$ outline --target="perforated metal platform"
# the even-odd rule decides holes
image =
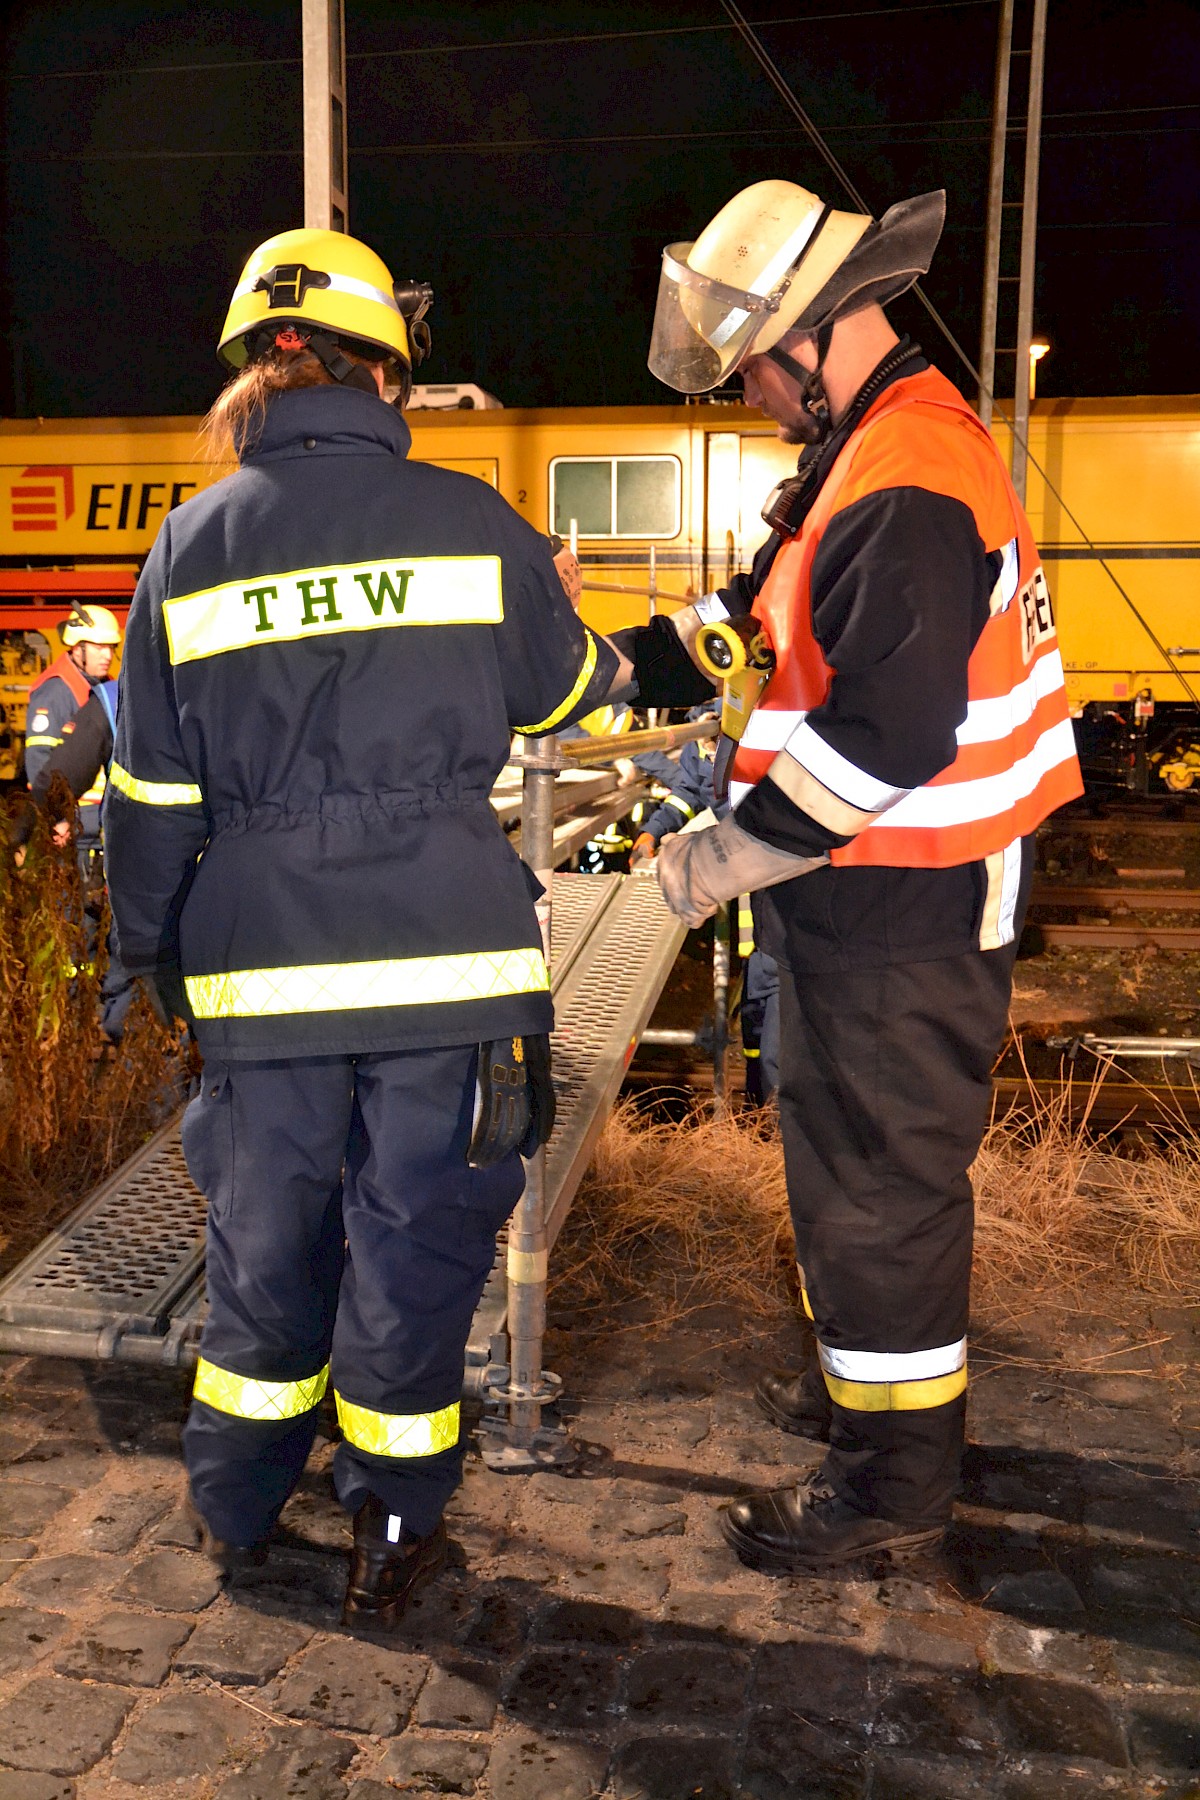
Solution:
[[[180,1146],[178,1117],[166,1125],[0,1284],[0,1349],[173,1366],[193,1361],[203,1317],[204,1202],[188,1177]],[[548,1160],[548,1196],[556,1234],[640,1033],[657,999],[685,931],[665,910],[651,877],[557,876],[554,886],[552,961],[558,1027],[554,1039],[559,1112]],[[470,1360],[479,1360],[504,1322],[503,1268],[490,1284],[472,1332]]]

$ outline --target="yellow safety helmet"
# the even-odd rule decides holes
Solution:
[[[790,329],[814,333],[846,313],[895,298],[929,268],[944,221],[945,192],[926,193],[892,207],[877,224],[869,215],[837,211],[791,181],[767,180],[743,189],[716,214],[694,243],[671,244],[665,249],[649,358],[650,371],[678,392],[699,393],[718,387],[748,355],[769,352]]]
[[[122,634],[116,617],[108,608],[89,602],[79,602],[75,613],[60,626],[60,637],[65,647],[70,648],[81,643],[120,646]]]
[[[218,345],[218,356],[234,370],[271,348],[282,335],[285,348],[311,347],[337,380],[347,379],[332,366],[340,345],[367,355],[372,348],[401,363],[408,372],[429,352],[429,331],[423,317],[432,301],[432,290],[426,283],[396,283],[382,259],[362,241],[332,230],[303,229],[280,233],[258,246],[247,261],[233,294]]]

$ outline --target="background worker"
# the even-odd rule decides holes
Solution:
[[[95,603],[80,604],[59,630],[64,649],[31,691],[26,713],[25,772],[33,799],[43,807],[54,775],[62,774],[76,800],[76,852],[84,888],[84,923],[87,957],[95,959],[103,909],[102,807],[113,740],[117,685],[109,676],[122,635],[112,611]],[[107,959],[100,990],[100,1023],[105,1034],[114,1044],[121,1039],[134,985],[121,960],[118,933],[110,924],[107,941]],[[55,826],[55,841],[64,846],[70,841],[72,822],[63,818]]]
[[[108,681],[115,653],[121,642],[120,627],[111,611],[97,604],[80,605],[59,629],[64,648],[30,691],[26,717],[25,772],[30,789],[36,793],[39,780],[52,754],[75,729],[76,717],[96,689]],[[101,808],[106,784],[105,769],[101,767],[94,782],[78,796],[79,820],[78,850],[86,879],[99,854],[101,839]]]
[[[754,1108],[774,1101],[778,1087],[778,973],[774,960],[758,949],[754,939],[753,922],[747,896],[738,896],[737,940],[741,969],[740,1027],[746,1068],[746,1102]],[[717,802],[714,792],[715,745],[710,741],[688,740],[682,748],[668,794],[646,819],[632,848],[632,867],[655,857],[663,840],[709,810],[719,819],[728,812],[728,801]],[[690,710],[689,719],[702,717],[718,710],[715,700]]]
[[[45,810],[51,806],[54,777],[61,777],[81,811],[83,795],[104,790],[114,748],[119,684],[110,679],[97,684],[79,711],[65,723],[61,742],[51,751],[29,785],[34,801]],[[100,986],[100,1023],[110,1042],[120,1043],[136,983],[121,961],[118,931],[110,919],[107,943],[107,958]],[[85,900],[90,929],[94,935],[100,916],[103,894],[99,891],[100,861],[89,853],[84,873],[92,877]],[[55,841],[63,845],[69,841],[72,820],[60,817],[53,826]]]
[[[935,192],[894,206],[881,221],[833,210],[795,184],[770,180],[737,194],[694,241],[665,251],[649,366],[671,387],[695,394],[740,373],[747,400],[775,420],[784,442],[811,447],[765,511],[780,541],[754,604],[777,661],[732,762],[731,815],[710,829],[668,838],[658,858],[660,884],[671,908],[693,927],[740,891],[754,891],[759,938],[781,964],[780,1115],[797,1252],[823,1382],[768,1376],[758,1399],[776,1423],[829,1440],[824,1466],[809,1483],[735,1501],[723,1516],[726,1537],[744,1561],[770,1572],[834,1565],[877,1548],[899,1552],[937,1542],[952,1511],[964,1438],[972,1199],[968,1173],[988,1115],[991,1067],[1003,1036],[1036,825],[1081,790],[1051,605],[1030,529],[990,437],[949,382],[892,329],[882,308],[929,267],[943,224],[945,196]],[[704,604],[615,640],[632,659],[643,704],[701,698],[687,654],[703,621]]]
[[[261,244],[243,270],[219,342],[235,375],[209,417],[216,448],[230,441],[242,467],[168,516],[147,562],[130,613],[108,819],[110,881],[127,960],[192,1020],[205,1062],[202,1090],[183,1123],[189,1169],[209,1200],[208,1313],[184,1444],[200,1545],[225,1567],[262,1559],[270,1530],[305,1464],[327,1383],[333,1386],[342,1433],[333,1474],[355,1528],[346,1621],[388,1627],[445,1558],[444,1506],[461,1476],[459,1409],[467,1331],[495,1255],[495,1235],[523,1189],[519,1149],[547,1136],[549,986],[530,878],[508,843],[488,800],[515,729],[544,734],[597,706],[611,687],[619,659],[580,622],[564,595],[547,543],[483,481],[406,460],[411,438],[401,412],[381,398],[386,381],[408,398],[413,360],[428,348],[427,287],[399,287],[371,249],[341,233],[295,230]]]

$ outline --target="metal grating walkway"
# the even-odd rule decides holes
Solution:
[[[92,1195],[0,1285],[0,1350],[175,1366],[193,1361],[204,1312],[204,1202],[187,1175],[176,1116]],[[551,1242],[567,1209],[638,1037],[658,997],[685,931],[664,909],[652,877],[563,876],[554,882],[552,965],[558,1027],[554,1039],[559,1112],[548,1161]],[[493,1335],[503,1328],[505,1300],[502,1258],[473,1327],[467,1362],[486,1362]]]

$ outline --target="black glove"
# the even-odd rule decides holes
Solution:
[[[139,983],[156,1022],[165,1030],[174,1032],[180,1020],[190,1025],[192,1020],[181,970],[174,964],[159,964],[152,974],[139,977]]]
[[[633,662],[637,683],[639,704],[652,707],[689,707],[713,700],[714,684],[694,665],[668,616],[657,615],[648,626],[628,628],[608,634],[610,643]]]
[[[553,1125],[555,1101],[550,1074],[549,1038],[545,1036],[511,1037],[482,1043],[479,1047],[476,1119],[466,1158],[472,1167],[485,1168],[495,1165],[515,1149],[527,1156],[548,1139]]]
[[[529,1083],[531,1116],[529,1128],[519,1147],[523,1156],[532,1156],[537,1149],[548,1142],[552,1133],[556,1115],[556,1096],[552,1078],[551,1047],[548,1033],[523,1038]]]

